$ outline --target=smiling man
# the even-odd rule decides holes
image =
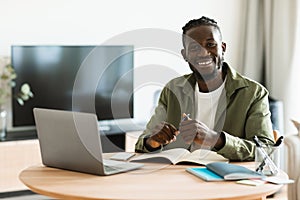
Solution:
[[[171,80],[163,89],[154,115],[148,123],[146,129],[139,138],[136,144],[136,152],[149,152],[180,147],[185,148],[191,151],[201,148],[209,149],[215,151],[231,160],[246,161],[254,159],[255,145],[252,141],[253,136],[257,135],[261,141],[267,144],[274,144],[268,100],[268,92],[263,86],[256,82],[239,74],[224,61],[224,54],[226,50],[226,44],[222,40],[222,35],[219,27],[214,20],[206,17],[189,21],[183,28],[183,32],[182,39],[184,48],[180,52],[192,71],[192,73]],[[185,116],[186,112],[190,116]]]

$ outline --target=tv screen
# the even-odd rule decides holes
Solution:
[[[33,107],[60,109],[87,112],[92,112],[97,114],[98,120],[108,120],[129,118],[133,118],[133,58],[133,46],[127,46],[12,46],[11,53],[11,59],[12,65],[17,73],[16,86],[13,90],[13,94],[17,93],[20,87],[24,83],[29,83],[34,96],[22,106],[16,101],[12,101],[12,127],[25,126],[34,126]]]

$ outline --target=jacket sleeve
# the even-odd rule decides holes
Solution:
[[[242,137],[236,137],[231,133],[224,131],[223,132],[225,136],[225,146],[217,152],[233,161],[249,161],[254,160],[255,156],[255,145],[252,138],[256,135],[262,142],[268,145],[274,145],[274,140],[271,120],[270,118],[270,114],[268,98],[268,92],[265,88],[258,87],[254,93],[252,102],[249,107],[246,119],[244,123],[240,122],[244,124],[244,133]]]

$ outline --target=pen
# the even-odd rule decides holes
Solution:
[[[262,147],[263,145],[260,141],[256,135],[253,137],[253,140],[257,147]]]
[[[189,119],[190,114],[186,114],[182,120],[181,122],[185,121]]]
[[[280,136],[277,140],[275,144],[273,145],[276,147],[280,146],[282,144],[284,137],[282,136]]]
[[[253,139],[258,149],[263,156],[263,160],[260,165],[256,168],[256,171],[258,171],[262,169],[266,163],[267,161],[270,166],[270,170],[272,174],[274,174],[278,173],[278,171],[277,167],[274,162],[273,162],[268,154],[263,148],[263,143],[259,140],[257,136],[254,136]]]
[[[275,148],[272,148],[271,152],[267,155],[270,156],[274,153],[274,152],[276,149],[277,146],[278,147],[282,144],[283,140],[283,136],[280,136],[277,140],[273,147],[275,147]],[[265,157],[261,163],[257,168],[256,171],[257,171],[263,168],[265,164],[265,162],[267,158]]]

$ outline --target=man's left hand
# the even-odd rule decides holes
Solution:
[[[187,144],[191,144],[193,142],[206,148],[211,148],[215,147],[216,144],[219,144],[219,142],[222,142],[220,137],[220,133],[215,132],[215,131],[208,128],[205,124],[194,119],[191,119],[181,122],[179,129],[180,134],[179,134]]]

